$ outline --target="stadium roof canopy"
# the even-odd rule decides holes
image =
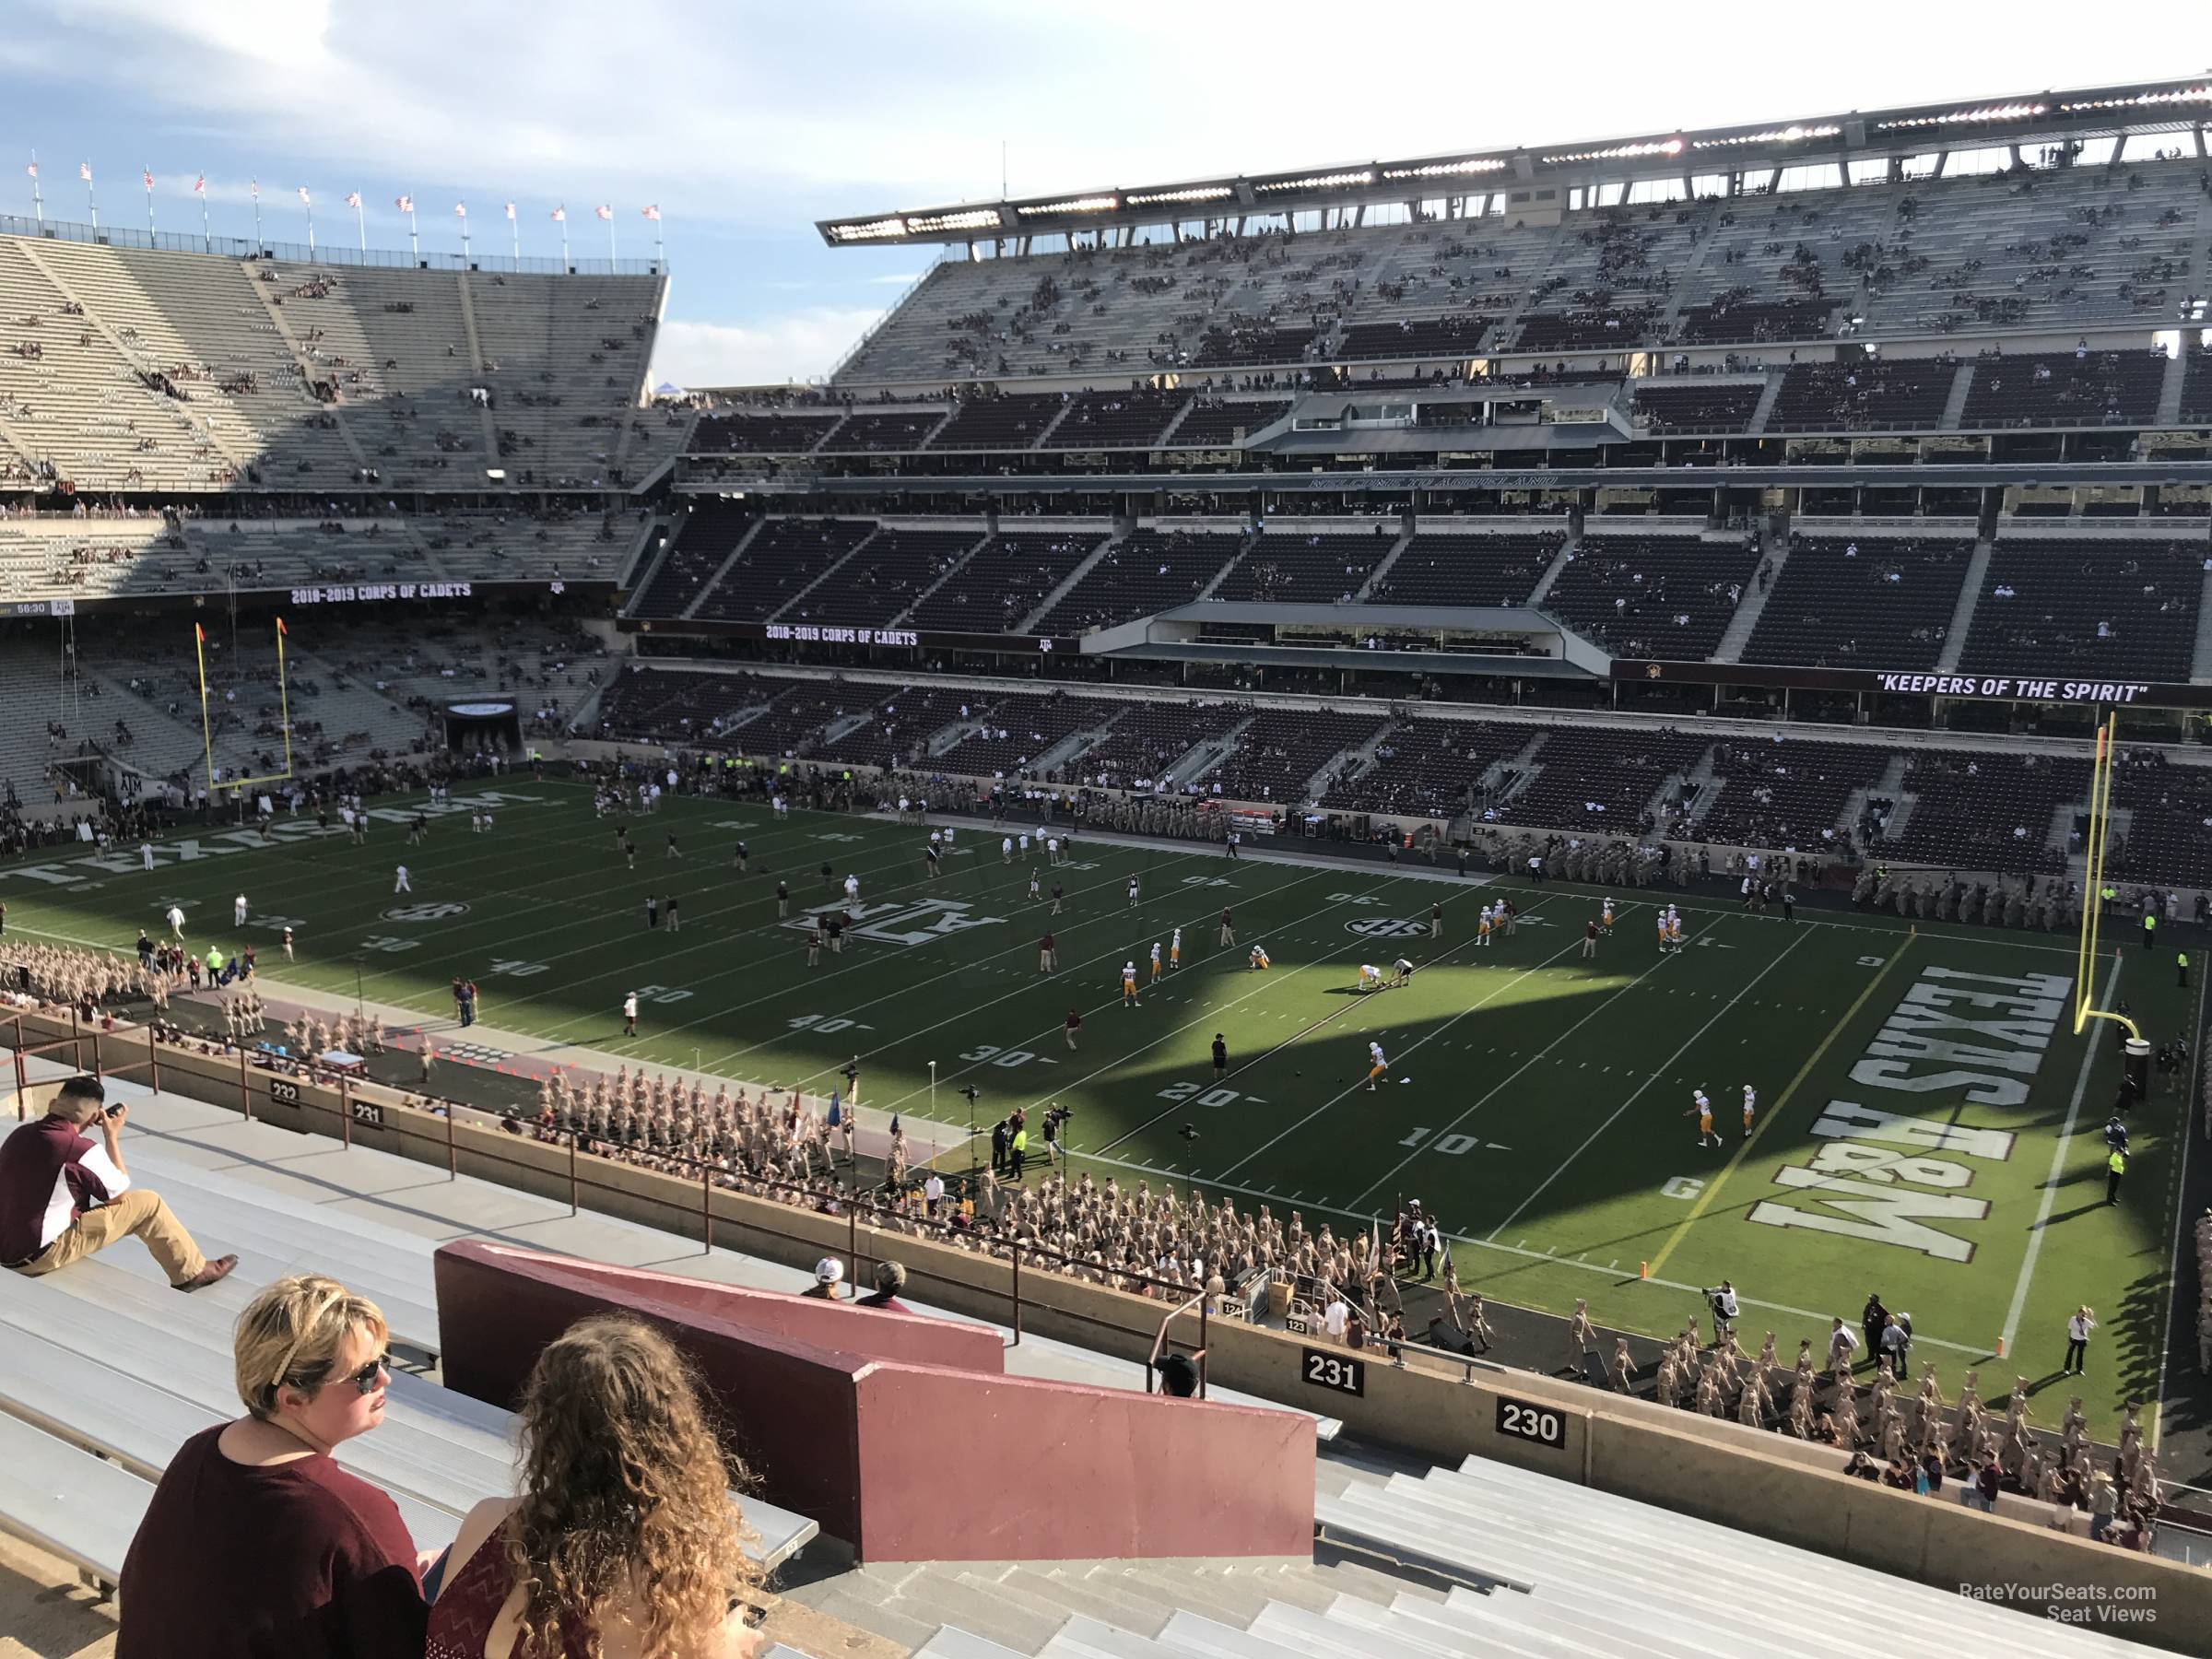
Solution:
[[[1522,192],[1725,174],[1743,181],[1783,168],[1896,159],[2003,146],[2035,147],[2099,137],[2192,132],[2197,155],[2206,155],[2205,124],[2212,115],[2212,75],[2191,79],[2043,91],[1870,111],[1804,115],[1757,124],[1315,167],[867,214],[817,221],[830,246],[975,243],[1204,220],[1235,220],[1330,208],[1498,194],[1523,201]]]

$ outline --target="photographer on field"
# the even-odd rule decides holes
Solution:
[[[1704,1290],[1712,1315],[1713,1333],[1713,1347],[1722,1347],[1740,1312],[1739,1300],[1729,1280],[1724,1279],[1718,1288]]]

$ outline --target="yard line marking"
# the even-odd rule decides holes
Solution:
[[[2053,1147],[2051,1166],[2000,1340],[2002,1351],[2010,1353],[2051,1216],[2069,1144],[2072,1138],[2100,1043],[2093,1035],[2084,1044],[2084,1052],[2064,1124]],[[2124,962],[2124,955],[2117,950],[2105,986],[2101,1006],[2110,1007]],[[2181,1134],[2185,1142],[2189,1131],[2185,1124]]]
[[[1658,1079],[1656,1074],[1646,1080],[1571,1153],[1552,1171],[1492,1232],[1491,1237],[1517,1219],[1544,1192]],[[1794,940],[1674,1053],[1662,1065],[1672,1065],[1735,1007],[1737,1002],[1793,953],[1811,935],[1800,934]]]
[[[2201,1052],[2184,1082],[2178,1135],[2181,1146],[2173,1188],[2175,1219],[2167,1264],[2169,1278],[2166,1288],[2168,1312],[2166,1340],[2161,1351],[2159,1383],[2152,1403],[2152,1421],[2147,1440],[2148,1449],[2155,1453],[2159,1441],[2168,1365],[2173,1341],[2174,1275],[2178,1273],[2183,1220],[2181,1198],[2186,1192],[2186,1168],[2192,1135],[2193,1104],[2202,1097],[2198,1079],[2205,1065]],[[2195,1020],[2189,1030],[2201,1033],[2204,1028],[2206,993],[2212,986],[2212,977],[2200,979],[2200,991]]]
[[[1742,1141],[1721,1172],[1700,1192],[1691,1208],[1652,1259],[1651,1271],[1657,1273],[1727,1180],[1747,1159],[1752,1147],[1794,1096],[1795,1092],[1905,954],[1914,935],[1908,935],[1906,943],[1894,952],[1834,1025],[1765,1113],[1761,1114],[1750,1135]]]
[[[1486,996],[1448,1019],[1428,1036],[1417,1040],[1403,1052],[1410,1053],[1515,985],[1580,947],[1581,940],[1573,940],[1552,956],[1510,978]],[[1230,1166],[1224,1173],[1231,1175],[1310,1123],[1363,1088],[1359,1083],[1345,1088]],[[1530,906],[1532,912],[1542,903]]]

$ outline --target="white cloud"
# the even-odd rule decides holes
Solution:
[[[741,325],[669,319],[660,329],[651,375],[655,385],[666,379],[685,387],[770,384],[821,379],[884,313],[876,308],[809,308]]]
[[[877,285],[907,285],[915,282],[924,274],[921,271],[908,271],[877,275],[867,279],[870,283]]]

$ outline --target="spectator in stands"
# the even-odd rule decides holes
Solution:
[[[175,1288],[190,1291],[218,1281],[237,1265],[235,1254],[208,1261],[159,1194],[131,1185],[119,1138],[128,1112],[124,1105],[106,1108],[104,1086],[97,1077],[79,1076],[64,1082],[43,1119],[18,1127],[0,1147],[0,1263],[31,1277],[61,1269],[125,1236],[140,1237]],[[102,1144],[96,1146],[86,1132],[97,1123]]]
[[[518,1414],[522,1496],[481,1501],[463,1521],[429,1622],[428,1659],[521,1659],[529,1654],[680,1655],[684,1659],[741,1659],[757,1650],[744,1622],[742,1599],[759,1576],[740,1551],[740,1519],[727,1488],[743,1477],[709,1429],[694,1374],[666,1338],[639,1320],[614,1314],[582,1321],[541,1351],[524,1389]]]
[[[424,1564],[391,1497],[337,1465],[333,1449],[381,1423],[385,1404],[387,1323],[376,1306],[331,1278],[309,1275],[277,1280],[257,1295],[238,1322],[233,1347],[237,1385],[248,1416],[192,1436],[169,1462],[122,1567],[118,1659],[411,1659],[422,1653],[426,1617],[419,1579]]]
[[[888,1260],[877,1263],[873,1275],[876,1288],[874,1293],[856,1301],[855,1307],[902,1312],[912,1311],[897,1298],[906,1284],[907,1273],[902,1264]]]

